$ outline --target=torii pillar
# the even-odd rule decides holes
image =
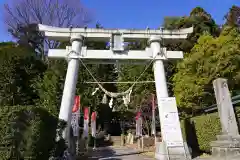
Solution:
[[[166,77],[165,72],[163,61],[164,60],[156,60],[153,65],[154,73],[155,82],[157,95],[157,98],[164,98],[168,97],[168,93]],[[156,55],[165,56],[163,53],[162,55],[160,43],[162,39],[160,39],[162,38],[157,36],[153,36],[149,39],[150,47],[151,48],[153,53],[153,57],[158,56]]]
[[[70,154],[74,154],[75,150],[75,147],[73,143],[71,143],[71,137],[70,133],[71,125],[71,119],[68,117],[71,117],[72,113],[72,108],[75,96],[76,90],[76,86],[78,77],[79,63],[79,59],[77,58],[68,58],[68,65],[67,70],[64,87],[61,104],[59,116],[59,119],[68,123],[63,133],[63,138],[67,141],[68,147],[69,150],[70,148]],[[72,44],[72,51],[74,52],[69,53],[73,55],[73,57],[76,56],[81,53],[83,37],[81,34],[74,34],[76,35],[72,35],[70,40]]]
[[[166,55],[162,54],[163,52],[160,43],[162,39],[158,36],[153,36],[149,39],[150,47],[152,50],[154,58],[156,55],[164,57],[161,59],[155,60],[153,66],[157,98],[161,129],[162,142],[157,142],[156,145],[155,158],[159,160],[168,160],[177,159],[186,160],[191,158],[187,144],[183,140],[180,124],[177,107],[175,97],[168,97],[168,90],[167,83],[164,66],[164,61]]]

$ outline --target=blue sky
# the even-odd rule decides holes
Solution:
[[[97,21],[101,23],[105,28],[146,28],[147,26],[151,28],[156,28],[160,26],[165,16],[181,16],[188,15],[193,8],[197,6],[203,7],[207,12],[211,14],[218,24],[223,23],[223,17],[227,12],[229,8],[233,5],[240,5],[240,0],[82,0],[82,2],[91,12],[93,16],[95,22]],[[0,41],[10,40],[11,38],[6,31],[2,21],[2,14],[0,11]],[[8,0],[0,0],[1,5]]]

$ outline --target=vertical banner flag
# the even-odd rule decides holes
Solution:
[[[151,130],[152,134],[151,132],[152,135],[156,135],[156,126],[155,113],[155,95],[152,95],[152,121]]]
[[[86,107],[84,109],[84,126],[83,137],[86,138],[88,137],[89,123],[89,109],[90,108]]]
[[[71,125],[73,130],[73,136],[74,136],[78,137],[79,135],[79,127],[80,111],[80,96],[75,96],[74,103],[72,111]]]
[[[141,112],[137,112],[137,114],[135,118],[136,118],[136,136],[142,136],[142,121]]]
[[[75,96],[74,103],[74,105],[72,111],[74,113],[80,110],[80,96]]]
[[[93,112],[91,116],[91,127],[92,137],[95,137],[96,139],[96,116],[97,116],[96,112]]]

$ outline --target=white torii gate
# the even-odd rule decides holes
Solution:
[[[154,65],[153,65],[159,112],[161,123],[163,143],[160,144],[160,151],[163,159],[170,158],[165,156],[162,156],[169,152],[167,148],[169,144],[177,149],[172,148],[174,153],[181,152],[181,154],[185,154],[186,152],[183,146],[173,145],[176,144],[183,143],[182,133],[181,132],[178,114],[177,117],[176,124],[173,129],[177,130],[174,140],[169,139],[169,138],[163,130],[167,130],[167,128],[164,124],[162,117],[164,117],[166,112],[163,110],[169,106],[159,106],[164,104],[162,99],[167,99],[171,101],[168,96],[167,85],[163,61],[170,59],[179,59],[183,58],[183,51],[167,51],[166,48],[161,48],[160,43],[161,39],[186,39],[188,34],[193,33],[193,27],[189,28],[171,31],[162,29],[154,30],[145,30],[105,29],[79,28],[59,28],[38,24],[38,30],[44,32],[45,36],[53,40],[65,41],[70,39],[72,46],[67,46],[66,49],[50,49],[48,53],[48,57],[53,58],[68,58],[68,65],[65,82],[60,111],[59,115],[59,119],[66,121],[70,127],[71,112],[75,95],[79,64],[79,59],[83,60],[87,63],[100,63],[99,60],[103,60],[103,63],[113,63],[117,60],[123,62],[126,60],[131,60],[154,61]],[[125,41],[133,41],[136,40],[148,40],[150,45],[144,50],[133,50],[125,51],[122,43]],[[109,50],[90,50],[85,46],[83,46],[83,40],[95,41],[110,42],[111,45]],[[176,109],[172,109],[177,111],[175,103],[173,105]],[[67,139],[67,133],[64,138]]]

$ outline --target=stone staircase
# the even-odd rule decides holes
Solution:
[[[240,136],[236,136],[222,135],[218,135],[216,141],[211,142],[212,151],[212,155],[211,157],[203,158],[198,158],[195,160],[240,160]]]
[[[212,156],[218,158],[228,158],[228,159],[233,156],[234,157],[238,155],[240,155],[240,136],[236,136],[222,135],[218,135],[217,137],[217,141],[213,141],[211,144],[212,150]]]

